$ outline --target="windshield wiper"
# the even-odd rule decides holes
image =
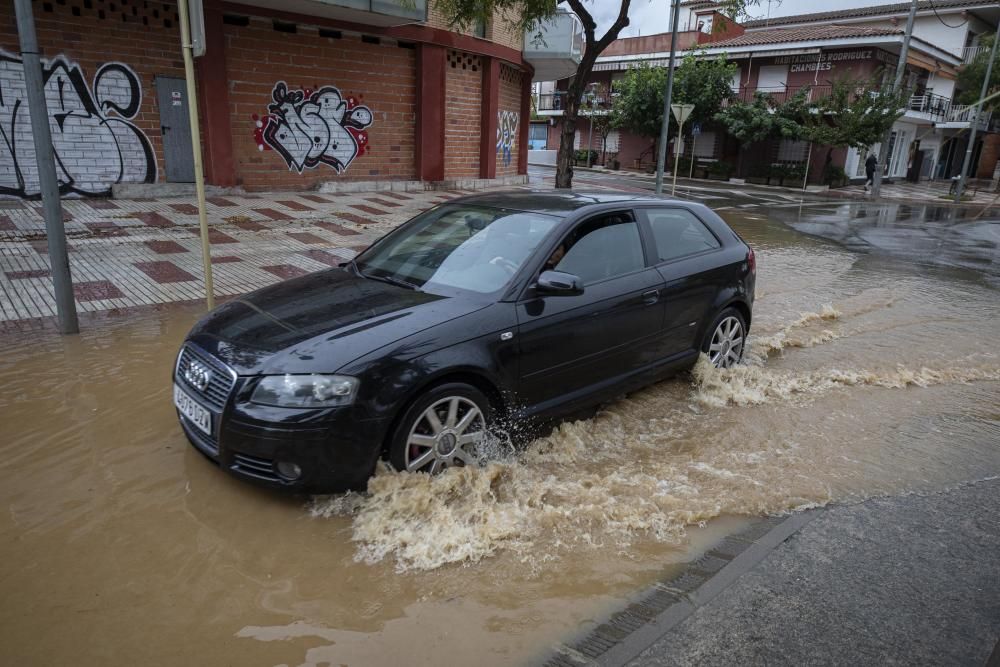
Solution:
[[[413,290],[419,290],[419,285],[391,276],[379,276],[364,272],[359,269],[356,269],[362,277]]]

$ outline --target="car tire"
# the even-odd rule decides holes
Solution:
[[[720,312],[707,330],[700,350],[707,355],[711,363],[718,368],[728,368],[738,363],[742,358],[746,345],[747,326],[745,318],[737,308],[729,307]]]
[[[470,384],[451,382],[432,387],[417,398],[406,410],[393,431],[389,445],[389,460],[393,467],[400,471],[437,473],[451,466],[475,465],[480,461],[476,446],[481,438],[485,436],[493,418],[493,407],[486,394]]]

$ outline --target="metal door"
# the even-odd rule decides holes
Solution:
[[[155,80],[159,108],[166,177],[167,182],[194,182],[194,165],[188,109],[187,93],[184,79],[158,76]]]

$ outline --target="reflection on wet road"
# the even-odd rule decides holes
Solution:
[[[730,209],[723,214],[758,250],[758,292],[748,364],[728,371],[701,368],[603,407],[593,419],[563,425],[513,458],[481,469],[454,469],[437,478],[381,472],[365,495],[305,500],[275,496],[229,478],[189,447],[179,429],[170,402],[170,369],[179,343],[197,315],[195,308],[177,307],[95,325],[76,339],[53,335],[5,339],[0,374],[2,426],[0,496],[6,509],[0,521],[0,663],[375,664],[506,664],[536,661],[556,640],[587,628],[623,599],[754,516],[919,489],[933,489],[1000,474],[1000,361],[992,341],[1000,315],[999,293],[984,273],[960,268],[913,268],[875,253],[860,254],[769,221],[759,212]],[[839,210],[833,206],[790,224],[832,226]]]

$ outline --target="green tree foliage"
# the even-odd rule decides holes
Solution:
[[[807,88],[799,91],[782,103],[777,102],[771,95],[757,92],[751,102],[733,101],[713,116],[715,120],[726,127],[728,133],[744,144],[752,144],[768,139],[784,138],[792,140],[802,140],[811,121],[812,113],[808,100],[809,92]]]
[[[617,95],[614,99],[611,114],[611,121],[614,126],[644,137],[654,137],[658,135],[662,126],[663,99],[667,76],[666,68],[652,66],[643,63],[628,70],[625,77],[616,82]]]
[[[612,108],[612,121],[616,126],[646,137],[658,137],[663,121],[663,109],[668,69],[642,64],[627,71],[626,76],[615,85],[618,93]],[[694,111],[687,122],[703,122],[711,120],[719,110],[724,102],[732,98],[731,80],[738,66],[729,62],[723,57],[699,60],[694,55],[687,55],[675,71],[672,104],[695,104]],[[672,122],[670,126],[671,136],[677,132],[677,124]]]
[[[992,46],[995,35],[981,37],[980,46],[987,47],[972,62],[964,66],[959,72],[957,80],[957,86],[961,91],[957,98],[958,102],[962,104],[975,104],[979,99],[988,66]],[[1000,89],[1000,63],[994,62],[989,84],[987,89],[988,95]],[[984,110],[1000,110],[1000,97],[984,103]]]
[[[836,147],[852,147],[861,151],[881,141],[886,133],[904,112],[904,101],[909,92],[902,90],[894,95],[890,88],[881,86],[881,77],[877,76],[867,80],[842,79],[832,82],[830,92],[809,104],[810,118],[802,137],[815,143]]]

